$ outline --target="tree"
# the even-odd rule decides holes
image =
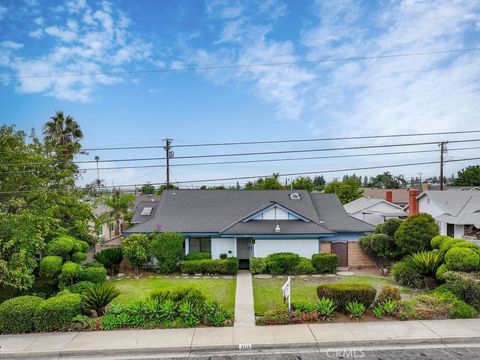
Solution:
[[[63,111],[56,111],[55,115],[46,122],[43,128],[43,133],[46,142],[50,143],[56,147],[60,148],[63,154],[69,158],[73,157],[73,155],[80,147],[79,141],[83,138],[83,133],[78,123],[68,114],[65,118]]]
[[[284,189],[284,188],[281,183],[280,185],[279,178],[279,174],[275,172],[272,176],[272,177],[265,178],[260,178],[256,181],[252,183],[253,182],[247,182],[245,186],[246,191],[247,190],[277,190]]]
[[[137,275],[140,266],[148,262],[150,258],[149,244],[150,240],[144,235],[138,234],[133,234],[122,239],[121,244],[123,253],[128,260],[135,269]]]
[[[154,186],[148,182],[141,187],[141,193],[145,195],[148,194],[154,194],[156,190]]]
[[[126,194],[122,192],[118,189],[114,189],[111,194],[107,195],[102,198],[103,203],[111,208],[111,210],[105,214],[100,220],[100,221],[104,222],[109,221],[115,221],[116,230],[120,233],[122,232],[121,223],[122,218],[127,220],[131,217],[131,213],[130,208],[134,205],[134,201],[135,197],[133,194]]]
[[[402,186],[406,185],[406,182],[403,176],[394,176],[389,172],[385,172],[382,174],[380,174],[376,176],[370,180],[369,187],[379,188],[392,189],[397,189],[401,187]]]
[[[458,172],[457,177],[453,182],[454,186],[480,186],[480,165],[477,165],[473,166],[468,166],[467,168],[463,169]]]
[[[314,183],[310,177],[298,177],[292,181],[292,188],[295,189],[301,189],[311,191],[315,188],[315,184]]]
[[[319,188],[323,188],[325,186],[326,182],[323,176],[324,175],[319,175],[321,176],[315,176],[313,180],[314,185]]]
[[[360,183],[358,179],[352,178],[347,178],[341,182],[335,181],[330,183],[326,185],[325,190],[326,193],[335,193],[339,198],[342,204],[346,204],[363,196],[363,190],[360,189]]]
[[[430,243],[432,238],[439,235],[439,229],[434,219],[431,215],[424,213],[419,213],[402,222],[395,234],[395,242],[402,255],[406,255],[431,249]]]

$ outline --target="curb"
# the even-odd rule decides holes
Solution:
[[[474,343],[480,343],[480,336],[465,337],[464,335],[457,337],[447,337],[429,338],[411,339],[407,338],[389,339],[370,339],[350,341],[340,341],[336,340],[328,341],[320,341],[285,343],[269,343],[251,344],[250,348],[243,350],[239,350],[239,344],[214,345],[210,346],[197,346],[193,345],[180,347],[154,347],[142,348],[134,347],[119,349],[91,349],[83,350],[79,349],[65,350],[58,350],[10,352],[0,352],[0,359],[62,358],[75,357],[101,357],[116,355],[130,355],[134,354],[137,356],[157,354],[180,353],[196,353],[200,354],[209,352],[213,353],[224,352],[236,352],[240,353],[247,351],[264,350],[298,349],[302,348],[307,349],[315,348],[319,350],[328,348],[353,347],[391,346],[396,345],[404,346],[411,345],[438,345]]]

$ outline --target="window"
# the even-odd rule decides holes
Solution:
[[[141,216],[149,216],[151,213],[153,208],[151,207],[146,207],[142,209]]]
[[[103,225],[102,225],[98,228],[97,235],[98,236],[102,236],[103,234]]]
[[[454,224],[447,223],[447,236],[454,237]]]
[[[211,253],[211,237],[190,237],[189,240],[189,252],[204,252]]]
[[[110,223],[109,226],[109,228],[110,232],[114,231],[115,225],[114,223]]]

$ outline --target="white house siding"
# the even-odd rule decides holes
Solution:
[[[440,215],[446,213],[441,207],[436,204],[436,202],[427,195],[420,198],[419,203],[419,212],[426,213],[430,214],[434,218]],[[464,225],[454,225],[454,238],[464,238]],[[447,222],[437,222],[439,227],[439,231],[441,235],[447,235]]]
[[[367,208],[357,212],[350,215],[356,218],[364,221],[376,226],[376,225],[384,223],[384,218],[381,214],[395,213],[401,211],[398,207],[393,206],[384,202],[380,202]],[[365,214],[361,211],[370,212],[376,212],[373,214]]]
[[[454,237],[457,238],[463,238],[464,236],[464,225],[454,225]]]
[[[319,241],[316,239],[288,239],[283,240],[267,239],[256,239],[254,246],[254,257],[264,257],[268,255],[273,253],[286,252],[290,252],[297,253],[298,255],[310,258],[314,254],[319,253]]]
[[[229,257],[234,256],[236,256],[236,239],[234,238],[212,238],[211,243],[211,251],[212,259],[216,259],[220,257],[220,254],[224,253],[228,255]],[[231,253],[228,252],[231,251]]]

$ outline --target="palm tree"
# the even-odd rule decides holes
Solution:
[[[130,213],[130,208],[134,203],[134,195],[130,194],[126,194],[117,189],[114,189],[111,195],[107,195],[102,199],[103,203],[112,209],[105,215],[108,220],[114,220],[116,224],[115,232],[120,235],[122,232],[121,220],[129,217]]]
[[[49,121],[46,122],[43,128],[43,133],[45,140],[55,146],[60,147],[64,155],[71,155],[73,152],[75,147],[79,145],[79,140],[83,139],[83,133],[78,123],[69,115],[65,116],[62,111],[56,111],[55,116],[51,117]]]

